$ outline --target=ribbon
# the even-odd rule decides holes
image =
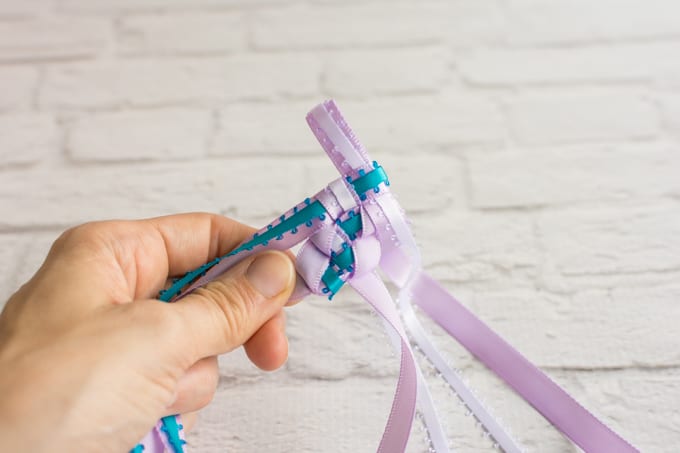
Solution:
[[[388,176],[381,166],[370,158],[347,124],[333,101],[328,101],[314,108],[307,116],[308,125],[342,176],[312,197],[308,198],[259,231],[228,254],[217,258],[180,278],[160,294],[160,299],[167,302],[178,300],[198,287],[207,284],[242,259],[266,249],[287,249],[304,241],[297,258],[296,269],[304,284],[294,296],[301,297],[309,294],[324,295],[330,299],[347,283],[369,304],[382,320],[400,362],[400,369],[393,401],[377,453],[396,453],[405,451],[417,406],[428,433],[431,451],[442,453],[449,452],[449,445],[425,380],[416,360],[414,350],[421,351],[502,450],[512,453],[523,451],[446,362],[426,334],[415,315],[411,301],[519,394],[558,429],[586,452],[629,453],[637,450],[591,414],[542,372],[462,305],[421,268],[420,254],[403,211],[390,191]],[[132,452],[181,453],[185,451],[182,426],[177,415],[162,419]],[[396,304],[377,272],[378,267],[399,290]]]

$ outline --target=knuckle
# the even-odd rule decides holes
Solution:
[[[55,242],[53,248],[58,249],[66,247],[71,247],[81,245],[88,245],[99,242],[103,234],[107,229],[107,224],[111,222],[89,222],[73,227],[72,227],[63,232]]]
[[[89,222],[73,227],[69,229],[64,232],[64,236],[68,239],[83,239],[90,238],[99,234],[100,234],[103,224],[103,222]]]
[[[83,226],[81,224],[80,226],[72,227],[62,232],[54,242],[52,245],[51,250],[52,253],[58,252],[63,250],[67,247],[74,242],[74,236],[79,235],[79,228]]]
[[[85,223],[68,229],[59,236],[52,246],[50,252],[54,255],[69,255],[73,254],[77,257],[80,257],[82,253],[101,253],[104,251],[114,251],[117,253],[124,248],[118,246],[124,243],[131,237],[135,237],[135,233],[129,228],[131,222],[125,221],[115,221],[98,221]]]
[[[136,307],[139,312],[138,316],[145,318],[141,324],[145,326],[145,330],[148,335],[163,342],[170,340],[175,340],[183,337],[186,327],[185,322],[176,310],[171,309],[165,304],[150,300],[143,303],[137,302],[130,304],[132,310]]]

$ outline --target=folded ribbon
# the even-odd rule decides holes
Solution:
[[[404,213],[389,189],[389,181],[383,168],[371,159],[350,129],[332,100],[313,108],[306,118],[309,126],[342,176],[259,231],[231,252],[200,267],[174,282],[159,298],[169,302],[177,300],[200,286],[207,284],[242,259],[265,249],[286,249],[306,240],[298,255],[296,269],[306,285],[295,296],[310,294],[324,295],[331,299],[346,282],[363,297],[380,317],[401,362],[395,396],[378,449],[378,453],[396,453],[405,451],[417,405],[428,433],[431,452],[449,452],[449,446],[423,375],[415,358],[414,349],[421,351],[503,451],[514,453],[522,450],[450,367],[428,338],[414,313],[411,300],[535,408],[558,429],[586,452],[625,453],[638,451],[596,418],[448,293],[441,285],[422,271],[419,252]],[[179,416],[163,417],[133,452],[158,452],[183,453],[185,443]],[[378,266],[400,291],[397,305],[376,270]]]

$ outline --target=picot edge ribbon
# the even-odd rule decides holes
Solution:
[[[594,416],[452,296],[435,280],[422,270],[419,251],[403,211],[390,190],[388,177],[383,168],[370,158],[351,130],[333,101],[329,100],[313,108],[307,116],[308,125],[342,176],[312,197],[308,198],[262,229],[229,253],[215,259],[177,279],[158,296],[161,301],[173,302],[211,281],[244,258],[267,249],[285,250],[304,241],[296,261],[297,272],[306,284],[293,297],[302,297],[311,293],[331,298],[347,283],[366,300],[383,321],[387,333],[400,360],[400,371],[391,409],[377,453],[398,453],[405,451],[417,407],[427,430],[431,451],[438,453],[450,452],[450,448],[422,372],[414,355],[414,349],[423,354],[480,423],[486,432],[503,451],[513,453],[523,451],[449,365],[427,336],[413,310],[414,304],[520,395],[559,430],[587,453],[627,453],[639,451]],[[186,443],[179,415],[163,417],[130,453],[184,453]],[[378,266],[400,291],[396,304],[376,270]]]

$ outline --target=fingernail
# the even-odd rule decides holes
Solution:
[[[268,298],[274,297],[284,291],[291,280],[291,275],[293,268],[291,261],[286,256],[279,252],[268,252],[256,258],[251,264],[246,271],[246,278],[259,293]]]

